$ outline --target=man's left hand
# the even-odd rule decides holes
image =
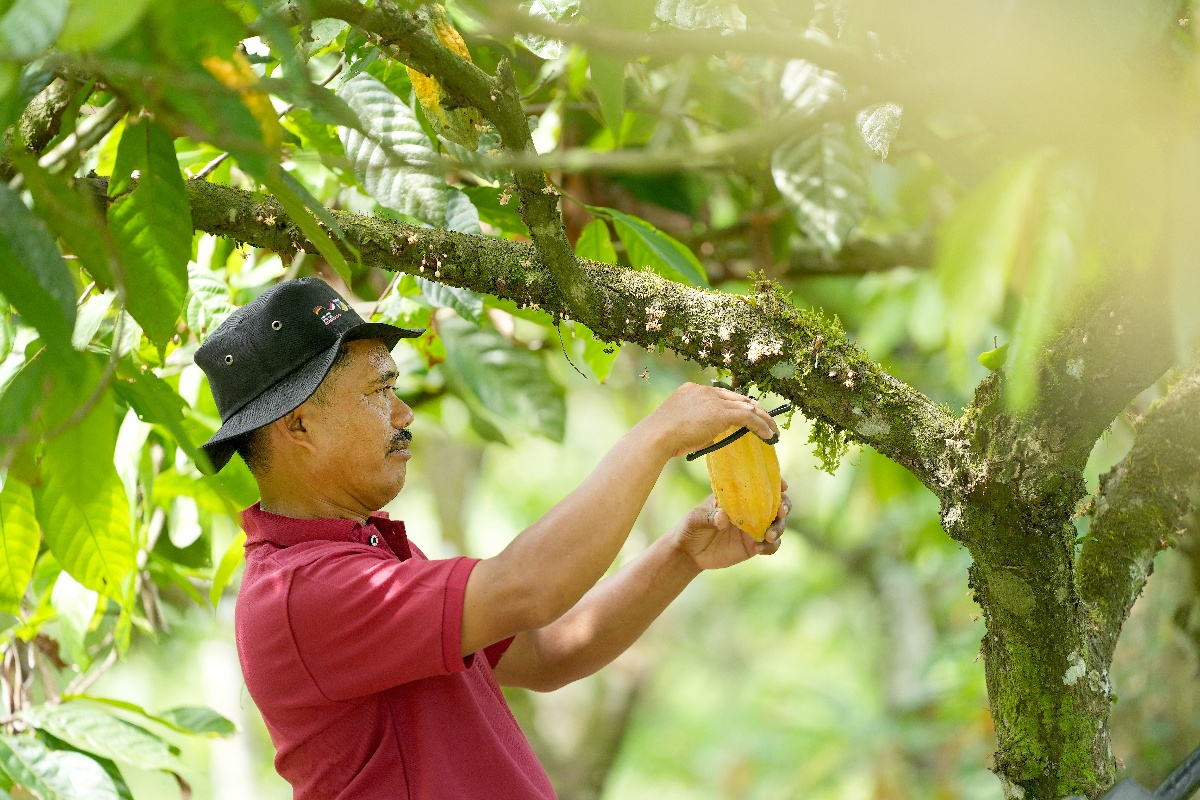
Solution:
[[[713,494],[687,514],[670,534],[675,537],[676,546],[693,560],[698,569],[720,569],[742,562],[756,555],[772,555],[779,548],[786,518],[791,508],[790,498],[783,493],[777,516],[768,529],[762,542],[757,542],[748,534],[733,524],[724,510],[720,509]],[[787,483],[781,480],[781,490],[787,490]]]

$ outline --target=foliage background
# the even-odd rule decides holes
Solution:
[[[162,161],[210,181],[420,224],[523,239],[504,176],[472,158],[494,154],[495,132],[485,129],[477,155],[438,133],[414,96],[410,74],[355,30],[330,20],[245,41],[248,62],[270,90],[280,129],[263,122],[262,98],[231,53],[258,11],[242,4],[140,2],[112,21],[113,3],[72,2],[56,25],[30,3],[1,2],[7,125],[20,115],[32,84],[85,67],[108,76],[81,96],[46,151],[90,119],[114,122],[92,145],[43,165],[47,185],[94,173],[118,184],[138,168],[149,196],[138,224],[164,232],[157,252],[130,254],[115,203],[108,213],[114,249],[129,270],[123,315],[116,286],[52,216],[29,163],[17,161],[33,206],[62,241],[75,311],[68,355],[49,401],[20,381],[51,334],[27,311],[2,318],[4,434],[44,436],[4,450],[8,492],[100,471],[130,505],[128,567],[107,597],[100,568],[59,571],[54,544],[35,545],[37,566],[10,598],[16,613],[6,618],[7,735],[36,730],[53,753],[87,748],[12,699],[15,680],[37,708],[79,676],[104,673],[86,691],[154,710],[207,705],[239,727],[231,737],[185,736],[133,711],[155,740],[107,754],[134,798],[178,796],[182,774],[194,797],[285,797],[267,737],[237,672],[230,621],[237,576],[236,510],[255,500],[250,476],[237,462],[217,480],[201,477],[193,448],[216,427],[216,411],[190,352],[220,317],[283,278],[319,274],[377,318],[435,328],[438,336],[399,346],[403,394],[417,409],[411,483],[391,507],[428,553],[490,556],[577,484],[616,439],[683,381],[718,377],[670,354],[628,346],[609,354],[584,326],[501,300],[316,254],[276,254],[198,233],[187,246],[181,182]],[[919,107],[918,125],[885,96],[842,99],[853,79],[800,60],[738,54],[626,59],[542,38],[515,44],[497,4],[447,4],[481,67],[512,57],[536,144],[562,194],[567,233],[580,255],[649,268],[670,279],[750,293],[752,268],[783,284],[795,306],[821,308],[890,372],[958,412],[987,371],[975,354],[1015,341],[1014,373],[1026,372],[1040,324],[1062,312],[1063,298],[1099,280],[1086,245],[1096,172],[1050,132],[1042,140],[1010,139],[986,117]],[[699,579],[638,645],[603,673],[548,696],[511,691],[509,699],[565,798],[998,798],[1001,789],[987,767],[995,744],[978,650],[983,627],[964,587],[969,556],[940,529],[937,500],[905,470],[871,450],[850,449],[837,467],[811,451],[809,423],[796,414],[778,449],[795,507],[780,554]],[[1132,775],[1152,786],[1200,739],[1200,553],[1194,536],[1159,556],[1158,571],[1124,631],[1115,663],[1114,749]],[[757,30],[770,23],[856,48],[871,47],[870,16],[845,3],[663,2],[642,18],[608,23],[682,30]],[[1188,4],[1164,10],[1085,12],[1118,52],[1152,43],[1189,60],[1195,49]],[[640,518],[622,559],[630,557],[708,493],[703,466],[672,463]],[[1131,446],[1130,421],[1164,391],[1163,384],[1145,392],[1096,447],[1087,466],[1088,490]],[[112,355],[119,377],[57,463],[51,430],[90,397]],[[140,95],[133,78],[182,75],[239,106],[189,107],[189,84]],[[180,310],[165,321],[133,291],[141,268]],[[601,10],[541,0],[531,10],[558,23]],[[1133,217],[1113,239],[1136,257],[1147,219]],[[54,661],[63,669],[29,678],[13,671],[19,659]],[[703,146],[725,147],[710,164],[691,161]],[[53,538],[52,516],[38,507],[42,536]],[[224,67],[196,67],[221,46]],[[111,796],[75,785],[60,796]],[[7,538],[15,520],[12,501],[3,507]],[[281,153],[284,178],[267,165]],[[604,163],[634,153],[620,170]]]

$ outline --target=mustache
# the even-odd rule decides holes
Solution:
[[[389,451],[393,451],[403,449],[407,443],[411,442],[412,438],[411,432],[407,429],[400,429],[394,436],[390,446]]]

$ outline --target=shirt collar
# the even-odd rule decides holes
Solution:
[[[247,535],[246,548],[268,543],[284,548],[310,541],[325,541],[370,544],[372,535],[377,534],[382,537],[383,543],[376,539],[377,544],[385,544],[401,559],[411,557],[403,521],[391,520],[387,511],[377,511],[371,514],[365,524],[355,520],[335,518],[301,519],[274,514],[261,509],[261,503],[256,503],[240,513],[242,526]]]

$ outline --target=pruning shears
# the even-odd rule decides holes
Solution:
[[[747,427],[743,427],[711,445],[686,455],[686,461],[692,461],[726,446],[750,432]],[[792,403],[785,403],[767,412],[770,416],[774,417],[792,410]],[[731,386],[720,381],[713,381],[713,385],[721,388],[733,390]],[[766,444],[773,445],[777,443],[780,435],[776,434],[769,440],[764,440]]]

